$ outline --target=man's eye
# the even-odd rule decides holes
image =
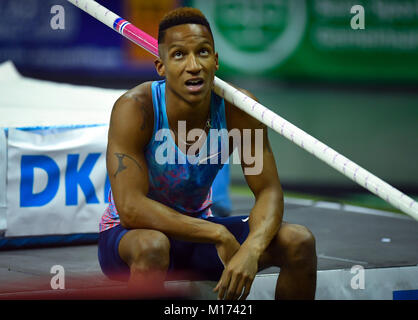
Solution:
[[[183,53],[181,51],[177,51],[174,53],[174,57],[176,58],[180,58],[183,57]]]
[[[200,50],[200,54],[205,56],[209,54],[209,50],[204,48],[205,49],[202,49]]]

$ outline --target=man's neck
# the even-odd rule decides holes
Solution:
[[[175,129],[177,129],[178,121],[186,121],[186,125],[187,131],[196,128],[202,129],[205,125],[210,115],[211,94],[209,91],[208,97],[197,104],[191,104],[180,97],[174,92],[167,88],[166,93],[166,107],[167,115],[170,125],[171,126],[175,126]]]

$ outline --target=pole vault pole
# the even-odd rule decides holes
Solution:
[[[418,203],[403,193],[350,160],[281,117],[264,106],[241,92],[221,79],[215,77],[214,82],[214,92],[249,114],[276,132],[280,134],[326,163],[350,179],[405,213],[418,220]],[[100,4],[92,0],[67,0],[70,2],[114,30],[157,57],[158,57],[158,42],[153,37],[142,31],[126,20],[123,19]]]

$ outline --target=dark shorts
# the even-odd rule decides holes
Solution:
[[[186,242],[169,238],[170,242],[170,263],[168,271],[170,272],[187,274],[188,273],[192,274],[194,279],[209,280],[218,281],[223,271],[223,264],[219,258],[214,244]],[[124,280],[128,280],[129,276],[129,267],[120,257],[118,251],[119,243],[123,235],[129,231],[120,225],[99,233],[98,256],[101,268],[104,274],[111,279]],[[249,232],[249,228],[247,216],[233,216],[231,217],[211,217],[206,220],[224,225],[236,238],[241,245],[247,237]]]

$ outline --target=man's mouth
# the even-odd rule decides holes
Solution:
[[[185,82],[186,87],[187,87],[190,92],[197,92],[201,90],[203,86],[204,82],[204,80],[200,78],[196,78],[194,79],[190,79]]]

